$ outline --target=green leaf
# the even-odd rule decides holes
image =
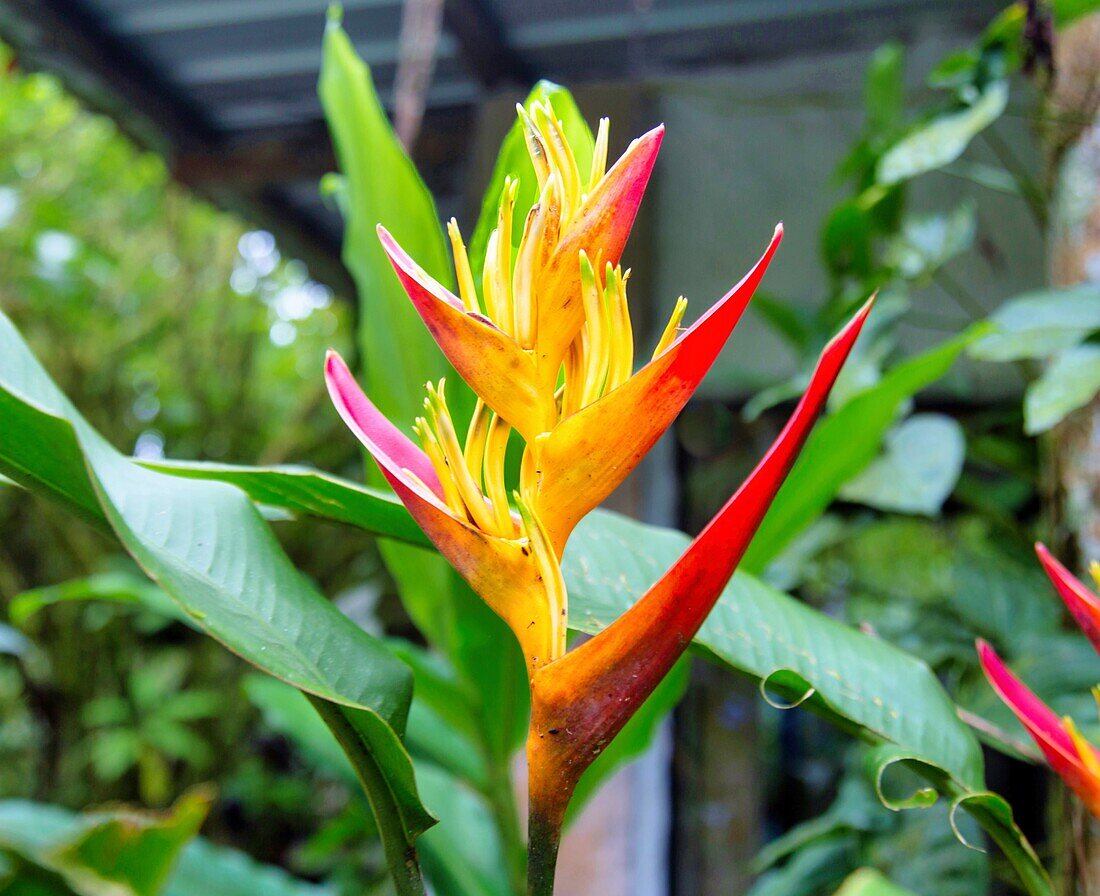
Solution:
[[[506,896],[508,889],[499,843],[493,823],[481,796],[444,768],[418,757],[417,775],[425,800],[442,821],[420,839],[420,848],[427,875],[439,892],[461,896]],[[245,679],[244,686],[249,698],[262,710],[266,724],[290,739],[314,766],[354,786],[355,780],[353,770],[328,729],[321,723],[296,690],[270,678],[256,675]],[[476,748],[460,736],[445,729],[433,729],[447,739],[444,745],[454,752],[470,754]],[[461,766],[470,760],[470,755],[447,758],[449,764]],[[416,703],[410,718],[410,730],[417,722]]]
[[[430,547],[430,542],[393,494],[364,486],[349,487],[347,481],[336,479],[327,473],[303,466],[252,467],[214,463],[161,460],[141,462],[148,468],[182,477],[226,482],[240,488],[258,505],[277,507],[294,515],[313,516],[349,523],[372,533]]]
[[[19,632],[10,626],[0,623],[0,655],[23,656],[31,650],[31,643]]]
[[[884,745],[872,771],[880,778],[900,761],[914,768],[939,792],[974,815],[1006,851],[1033,894],[1050,895],[1039,883],[1045,875],[1022,835],[1002,809],[990,810],[983,779],[981,747],[957,715],[954,705],[924,662],[884,641],[873,638],[779,592],[744,572],[737,572],[695,639],[695,648],[716,662],[751,676],[791,706],[802,703],[863,740]],[[571,626],[590,633],[599,632],[622,614],[681,554],[690,540],[682,533],[641,524],[608,512],[596,511],[581,522],[566,552],[564,570],[571,601]],[[911,802],[912,794],[892,799],[898,803]],[[920,797],[926,804],[932,794]]]
[[[764,874],[745,896],[817,896],[826,888],[830,889],[838,883],[843,872],[839,869],[846,867],[855,848],[854,838],[842,832],[816,840],[795,854],[791,860],[781,868],[771,870]]]
[[[70,490],[53,487],[53,482],[80,483],[78,471],[59,465],[81,458],[87,486],[97,498],[99,514],[138,563],[199,627],[248,661],[326,702],[330,721],[344,725],[345,743],[355,748],[354,760],[375,789],[370,794],[393,868],[406,868],[404,857],[418,834],[433,822],[417,798],[411,763],[400,741],[412,692],[409,670],[326,600],[292,565],[245,494],[226,483],[187,480],[143,468],[114,450],[82,417],[49,378],[5,315],[0,316],[0,411],[17,406],[22,427],[15,430],[9,417],[0,428],[0,470],[71,507],[80,507]],[[65,453],[28,451],[43,431],[62,438]]]
[[[451,368],[416,313],[379,244],[373,228],[381,221],[423,269],[444,285],[453,286],[454,281],[446,243],[432,198],[397,140],[374,89],[369,70],[336,20],[331,20],[326,31],[319,89],[345,184],[341,205],[347,221],[343,255],[356,281],[360,303],[362,370],[370,396],[390,420],[409,423],[421,413],[425,382],[450,374]],[[527,686],[521,656],[504,624],[487,609],[443,559],[395,542],[382,541],[379,548],[411,618],[432,644],[444,652],[484,701],[479,711],[490,751],[497,757],[509,757],[522,737]],[[448,393],[452,412],[460,428],[474,403],[471,390],[452,387]],[[559,104],[566,92],[549,84],[541,88]],[[423,536],[408,529],[390,534],[424,543]],[[555,109],[570,119],[567,134],[577,128],[567,104]],[[356,525],[362,523],[362,514],[356,510]],[[378,476],[370,464],[367,477]]]
[[[874,740],[900,744],[923,754],[929,763],[966,787],[980,786],[982,762],[978,744],[964,724],[955,716],[954,706],[924,663],[883,641],[869,637],[773,589],[751,575],[738,572],[697,636],[696,645],[713,659],[799,697],[844,726]],[[691,539],[680,532],[642,524],[606,511],[596,511],[581,522],[566,552],[564,570],[570,595],[571,625],[591,634],[603,629],[622,613],[679,557]]]
[[[928,277],[953,258],[968,250],[973,243],[976,232],[976,212],[972,203],[964,203],[948,214],[937,214],[907,218],[903,223],[900,234],[888,246],[884,260],[886,264],[896,269],[901,276],[909,280],[915,280]]]
[[[21,854],[35,864],[60,876],[73,891],[81,896],[155,896],[162,891],[182,850],[198,831],[209,810],[212,794],[204,790],[195,790],[180,798],[169,811],[159,814],[120,810],[87,814],[64,828],[62,835],[45,841],[39,830],[14,830],[5,812],[0,811],[0,850],[10,850]],[[26,805],[4,803],[1,808]]]
[[[1024,405],[1025,432],[1030,436],[1047,431],[1075,410],[1088,404],[1100,391],[1100,344],[1084,344],[1067,349],[1057,354],[1037,380],[1029,384],[1025,394]]]
[[[936,65],[927,76],[926,81],[931,88],[958,88],[970,84],[974,81],[976,71],[980,61],[980,53],[978,47],[970,47],[964,50],[943,57]]]
[[[159,588],[144,578],[125,572],[104,572],[50,586],[28,590],[13,597],[9,605],[9,614],[12,621],[22,627],[29,618],[44,608],[57,603],[75,601],[101,600],[147,607],[168,617],[194,627],[194,621]]]
[[[944,167],[943,173],[961,178],[988,189],[1016,197],[1021,195],[1020,185],[1011,173],[1000,167],[980,162],[962,159]]]
[[[943,805],[916,812],[897,812],[886,809],[857,761],[866,753],[859,747],[852,749],[833,802],[823,814],[801,824],[765,846],[754,862],[754,868],[769,868],[787,857],[786,880],[792,892],[821,892],[823,885],[813,879],[819,871],[809,866],[810,878],[796,876],[798,853],[824,841],[842,840],[850,845],[834,865],[835,881],[862,866],[873,865],[900,886],[913,886],[918,892],[946,896],[971,896],[989,891],[989,861],[987,855],[964,845],[953,830],[950,806]],[[971,819],[964,818],[968,836],[974,837],[979,827]]]
[[[490,234],[497,225],[499,203],[506,175],[519,180],[511,238],[513,246],[518,248],[528,210],[538,201],[538,183],[527,149],[522,125],[517,118],[505,136],[482,201],[481,211],[469,243],[469,256],[475,284],[480,286],[485,254]],[[568,89],[544,80],[537,83],[522,105],[529,111],[536,104],[548,101],[562,124],[566,139],[577,161],[582,177],[586,177],[592,163],[594,140],[588,125]]]
[[[1054,0],[1050,5],[1058,28],[1064,28],[1078,18],[1100,10],[1100,2],[1096,0]]]
[[[895,41],[879,46],[873,53],[867,71],[864,90],[864,104],[866,112],[866,131],[876,135],[890,134],[902,124],[905,106],[904,75],[905,54],[904,47]]]
[[[967,108],[940,115],[925,123],[893,145],[879,161],[876,172],[877,182],[886,185],[895,184],[947,165],[961,156],[973,138],[1000,117],[1007,104],[1009,90],[1006,81],[996,81],[987,86],[982,94]]]
[[[749,308],[766,322],[774,332],[799,351],[804,351],[810,342],[812,321],[805,309],[796,304],[783,301],[773,296],[756,292]]]
[[[330,889],[294,879],[278,868],[258,864],[242,853],[213,845],[199,837],[184,845],[162,891],[163,896],[334,896]],[[11,851],[23,856],[48,856],[82,834],[89,822],[88,818],[54,806],[20,801],[0,802],[0,853]],[[118,813],[118,818],[145,818],[136,812]],[[113,815],[101,813],[94,817],[109,821]],[[119,890],[110,890],[110,895],[121,894]],[[96,896],[106,891],[98,890]]]
[[[938,514],[962,472],[966,447],[962,427],[952,418],[939,414],[916,414],[904,421],[887,434],[883,453],[859,474],[841,488],[839,495],[843,500],[859,502],[881,510],[932,516]]]
[[[360,340],[363,368],[374,403],[391,419],[412,419],[418,412],[424,381],[446,375],[451,370],[403,290],[377,238],[375,226],[381,222],[428,274],[449,287],[454,281],[446,243],[433,200],[393,130],[375,90],[369,68],[358,55],[335,13],[331,15],[324,34],[322,64],[318,89],[343,181],[342,207],[345,213],[344,261],[356,282],[360,303]]]
[[[869,274],[873,259],[872,238],[874,226],[869,214],[857,197],[840,203],[830,212],[822,228],[821,243],[822,255],[831,273],[835,276],[850,276],[861,278]]]
[[[908,359],[888,371],[877,385],[857,395],[818,424],[764,519],[742,562],[745,571],[760,572],[800,532],[823,512],[844,484],[866,468],[873,460],[886,433],[893,424],[904,401],[945,374],[964,347],[980,334],[981,330],[971,330],[920,355]]]
[[[481,796],[443,770],[429,763],[418,764],[417,772],[428,804],[441,819],[441,823],[425,834],[422,842],[426,873],[439,893],[457,896],[509,896],[511,892],[506,873],[506,866],[494,820]]]
[[[1078,345],[1093,331],[1100,329],[1100,290],[1094,285],[1082,284],[1066,288],[1029,292],[1005,302],[988,318],[993,327],[990,333],[973,344],[968,351],[973,357],[988,361],[1006,361],[1027,358],[1045,358],[1058,351]]]
[[[912,891],[896,886],[876,870],[869,868],[862,868],[850,875],[836,892],[835,896],[915,896]]]

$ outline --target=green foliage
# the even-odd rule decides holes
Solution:
[[[992,325],[989,333],[970,347],[969,352],[975,358],[990,361],[1007,361],[1042,358],[1080,344],[1093,332],[1100,329],[1100,290],[1092,283],[1077,286],[1026,293],[1004,302],[988,319]]]
[[[182,798],[168,815],[154,816],[127,809],[80,816],[50,805],[14,801],[0,802],[0,854],[11,861],[8,874],[0,876],[0,893],[51,896],[151,896],[160,892],[165,896],[332,896],[331,890],[291,878],[278,868],[260,865],[243,854],[194,837],[208,804],[208,796],[193,794]]]
[[[60,420],[69,425],[66,456],[39,452],[41,442],[28,444],[10,427],[0,432],[0,470],[34,488],[49,480],[58,462],[82,453],[86,478],[83,486],[98,501],[101,517],[139,564],[203,630],[259,667],[317,696],[316,706],[341,740],[368,790],[391,862],[412,846],[416,836],[433,822],[418,800],[410,762],[400,741],[411,693],[410,675],[373,639],[338,611],[295,570],[248,499],[238,490],[217,482],[194,482],[145,469],[118,453],[85,421],[50,380],[7,319],[0,316],[0,393],[11,406],[25,408],[28,425],[33,417],[56,431]],[[219,533],[216,543],[202,540],[197,533]],[[51,493],[71,502],[70,494]]]
[[[880,784],[903,766],[916,771],[935,789],[909,792],[901,799],[878,792],[883,803],[898,808],[919,796],[918,807],[935,802],[937,790],[948,800],[952,816],[961,808],[970,814],[1003,849],[1030,893],[1050,895],[1050,883],[1031,846],[1014,822],[1008,804],[983,786],[981,753],[975,737],[956,715],[955,707],[923,661],[880,640],[866,636],[778,592],[748,574],[738,572],[696,637],[695,645],[705,656],[759,680],[764,691],[776,693],[789,706],[803,704],[870,742],[883,744],[869,770]],[[572,617],[581,630],[595,632],[609,624],[638,598],[651,581],[681,553],[688,539],[677,532],[645,526],[611,514],[596,512],[582,522],[567,553],[565,570],[572,600]]]
[[[879,183],[888,186],[913,178],[949,164],[959,158],[976,135],[994,123],[1005,110],[1009,93],[1008,84],[998,81],[988,85],[981,94],[959,111],[937,116],[893,145],[877,163],[876,178]]]
[[[1094,285],[1083,285],[1027,293],[1005,303],[990,318],[994,331],[970,347],[970,353],[978,359],[992,361],[1044,360],[1042,372],[1028,384],[1024,401],[1024,429],[1027,434],[1034,435],[1047,431],[1075,410],[1087,404],[1100,390],[1100,351],[1095,344],[1086,341],[1100,330],[1100,295]]]
[[[844,883],[834,896],[914,896],[913,892],[894,885],[884,876],[873,869],[864,868],[856,871],[846,879]]]
[[[187,656],[179,651],[164,651],[129,672],[126,694],[103,696],[90,701],[81,709],[85,724],[90,729],[89,760],[96,774],[106,781],[114,781],[135,767],[139,773],[139,789],[145,804],[162,805],[171,796],[169,762],[173,760],[185,761],[201,771],[208,768],[212,759],[211,747],[191,728],[191,723],[212,717],[222,710],[223,703],[219,692],[186,688]]]
[[[302,263],[281,257],[272,237],[199,200],[175,182],[161,157],[137,149],[108,118],[87,113],[50,75],[25,72],[4,48],[0,84],[0,303],[39,353],[48,353],[51,373],[103,434],[127,453],[278,463],[292,457],[339,469],[355,454],[354,446],[331,436],[343,426],[328,406],[319,372],[326,346],[348,346],[349,307],[312,279]],[[153,589],[132,563],[122,563],[117,544],[5,483],[0,489],[0,617],[12,612],[12,596],[50,603],[16,622],[28,649],[1,668],[0,792],[80,805],[140,799],[141,776],[133,770],[110,782],[89,771],[88,752],[94,736],[80,714],[85,702],[126,697],[128,670],[155,661],[161,650],[187,649],[189,688],[232,690],[242,668],[214,643],[148,612],[98,606],[82,608],[69,600],[81,589]],[[283,528],[278,536],[298,565],[332,594],[371,575],[369,544],[349,542],[333,529]],[[169,790],[175,795],[204,777],[229,781],[256,758],[250,739],[251,714],[226,712],[189,724],[214,757],[201,771],[188,760],[169,760]],[[300,806],[273,812],[233,836],[252,850],[314,809]]]
[[[481,775],[469,775],[467,770],[444,767],[474,753],[473,745],[459,733],[470,725],[439,726],[428,716],[414,711],[410,716],[408,742],[427,745],[433,737],[432,754],[417,756],[417,778],[426,802],[442,821],[420,839],[419,844],[427,874],[440,892],[481,896],[501,896],[509,892],[498,834],[484,798],[473,789]],[[354,786],[354,770],[332,736],[298,691],[268,677],[254,676],[245,682],[250,697],[263,711],[269,726],[288,737],[316,766]],[[360,804],[360,811],[367,814],[367,807]],[[441,753],[445,764],[437,763]]]
[[[904,401],[945,374],[961,351],[978,333],[972,332],[947,341],[923,354],[906,360],[888,372],[876,386],[859,394],[820,423],[807,441],[806,446],[765,517],[742,562],[744,570],[759,572],[800,532],[823,512],[845,484],[871,464],[887,431],[895,421]]]
[[[880,510],[932,516],[937,515],[955,486],[963,469],[965,450],[965,436],[959,423],[947,416],[936,414],[914,414],[886,434],[883,453],[854,478],[848,480],[838,494],[843,500],[859,502]]]
[[[919,896],[968,896],[988,890],[990,874],[988,856],[962,845],[952,832],[946,807],[938,806],[918,811],[894,813],[883,807],[869,782],[855,768],[860,753],[856,750],[848,763],[853,772],[842,779],[835,800],[822,815],[795,827],[763,848],[753,865],[764,873],[747,896],[784,893],[796,896],[829,892],[853,877],[859,878],[861,866],[871,866]],[[974,836],[973,823],[961,818],[968,836]]]
[[[33,234],[0,226],[0,249],[16,258],[14,314],[35,321],[34,307],[57,302],[75,322],[92,292],[106,294],[111,320],[87,349],[50,345],[49,360],[67,384],[100,365],[104,343],[139,346],[121,366],[132,383],[90,424],[51,382],[5,316],[0,322],[0,472],[118,540],[160,588],[107,572],[20,594],[10,613],[20,624],[74,601],[105,600],[165,611],[216,638],[276,678],[249,678],[247,692],[266,720],[324,775],[365,789],[324,832],[331,844],[379,833],[400,893],[422,893],[413,845],[418,842],[429,879],[440,893],[497,895],[515,891],[523,854],[509,770],[526,723],[527,696],[520,657],[504,627],[437,556],[391,495],[280,461],[307,452],[319,402],[319,341],[332,338],[335,316],[316,293],[317,315],[297,312],[285,289],[308,290],[302,272],[256,261],[214,213],[165,192],[163,167],[143,156],[127,193],[134,205],[118,222],[97,217],[103,191],[65,188],[65,203],[16,195],[14,215],[35,209]],[[891,893],[973,893],[987,886],[988,867],[951,841],[947,821],[964,808],[1002,848],[1031,894],[1049,894],[1049,882],[1003,799],[984,790],[980,749],[932,671],[891,639],[973,684],[970,634],[992,628],[1025,661],[1056,645],[1056,626],[1038,610],[1013,603],[1022,585],[988,556],[950,556],[941,530],[915,530],[924,557],[906,555],[889,542],[847,562],[891,598],[861,580],[844,607],[853,623],[874,615],[886,640],[868,636],[744,573],[735,578],[696,642],[699,654],[757,679],[770,699],[806,705],[874,745],[858,812],[846,804],[784,842],[790,857],[753,894],[821,892],[864,864],[885,869],[888,878],[857,870],[842,892]],[[903,53],[892,45],[875,54],[866,83],[867,126],[842,172],[855,186],[822,226],[821,249],[832,280],[829,298],[809,315],[771,298],[761,312],[807,359],[871,289],[884,288],[879,307],[833,400],[744,561],[752,573],[783,560],[812,594],[831,551],[859,551],[873,536],[844,525],[820,538],[822,513],[838,497],[882,510],[935,515],[959,478],[965,446],[957,423],[923,414],[905,419],[913,394],[943,375],[979,329],[891,366],[906,288],[928,282],[975,241],[973,205],[934,215],[908,214],[905,183],[950,164],[1004,112],[1019,11],[998,19],[975,48],[939,68],[933,78],[950,96],[912,121],[903,114]],[[388,123],[366,68],[334,16],[326,30],[320,91],[343,175],[328,179],[348,225],[343,253],[359,290],[361,366],[372,397],[393,420],[406,423],[419,411],[423,382],[451,372],[397,282],[372,229],[381,220],[434,278],[454,283],[434,203]],[[217,710],[209,692],[186,689],[184,667],[167,652],[132,669],[124,695],[106,695],[85,705],[93,763],[104,778],[137,769],[147,796],[155,803],[170,790],[166,760],[184,758],[200,768],[212,752],[191,727]],[[273,518],[325,518],[394,539],[380,547],[410,615],[433,649],[381,644],[339,613],[287,559],[258,510]],[[687,536],[597,512],[581,526],[565,561],[576,627],[592,633],[608,625],[682,552]],[[252,276],[248,302],[228,302],[218,266],[186,316],[140,305],[175,276],[159,242],[134,249],[116,234],[175,207],[198,248]],[[44,886],[115,874],[134,896],[157,891],[172,862],[102,870],[104,855],[119,856],[109,824],[50,856],[4,832],[4,820],[42,807],[0,807],[0,849]],[[1088,364],[1055,363],[1029,393],[1028,427],[1049,425],[1100,387],[1088,337],[1096,327],[1042,307],[1051,344]],[[165,892],[309,892],[313,889],[225,858],[197,840],[185,849]],[[687,683],[684,661],[582,779],[578,804],[617,766],[644,749]],[[519,126],[507,134],[470,244],[475,265],[482,256],[505,175],[521,179],[515,240],[536,191]],[[14,96],[6,109],[23,109],[1,140],[21,138],[0,178],[0,215],[8,202],[2,183],[34,168],[35,96]],[[59,135],[100,147],[117,168],[130,151],[111,131],[103,140],[63,97],[44,120]],[[592,154],[592,134],[566,90],[544,82],[527,99],[551,102],[584,170]],[[205,357],[190,341],[222,330],[237,314],[247,335],[236,358]],[[214,462],[133,461],[111,447],[153,437],[183,456],[209,456]],[[1016,311],[982,351],[1017,357],[1035,324]],[[755,412],[799,393],[806,370],[757,397]],[[903,856],[941,850],[949,842],[956,851],[919,876]],[[206,377],[228,384],[193,404],[185,389]],[[882,821],[884,807],[929,806],[940,794],[947,805]],[[196,326],[172,353],[159,350],[182,318]],[[1033,613],[1041,636],[1014,640],[1020,612]],[[906,568],[918,606],[891,592]],[[258,443],[230,441],[256,413]],[[7,79],[2,89],[42,88],[52,81]],[[222,459],[258,455],[267,465],[245,468]],[[348,466],[352,453],[325,449],[333,467]],[[416,839],[432,823],[418,791],[444,821]],[[272,385],[297,378],[315,385],[282,390]],[[30,653],[27,641],[8,637],[13,653]],[[1010,188],[1034,199],[1017,172]]]
[[[23,892],[28,880],[37,878],[44,894],[76,893],[80,896],[156,896],[163,891],[182,849],[195,836],[210,807],[211,793],[194,792],[181,797],[170,811],[158,816],[128,811],[95,812],[80,819],[64,818],[63,811],[21,803],[0,803],[0,851],[15,862],[15,869],[8,882],[0,882],[0,892]]]
[[[1055,355],[1038,379],[1029,385],[1024,401],[1025,431],[1031,436],[1051,428],[1075,410],[1088,404],[1100,391],[1100,345],[1086,344],[1066,349]]]

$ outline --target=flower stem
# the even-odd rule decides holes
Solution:
[[[528,896],[553,896],[556,864],[560,841],[562,818],[553,816],[533,805],[529,817],[528,878]]]

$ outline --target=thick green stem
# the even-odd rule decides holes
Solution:
[[[529,820],[528,872],[528,896],[553,896],[556,864],[560,842],[562,819],[551,815],[532,805]]]

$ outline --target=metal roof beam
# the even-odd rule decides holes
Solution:
[[[324,17],[324,4],[314,0],[267,0],[261,3],[254,0],[178,0],[178,2],[152,3],[121,10],[112,18],[112,25],[119,33],[131,36],[162,35],[217,27],[264,23],[281,19],[310,16]],[[345,15],[367,9],[393,9],[396,16],[401,0],[344,0],[342,6]]]
[[[195,56],[174,68],[173,75],[182,83],[190,87],[245,81],[260,81],[271,78],[298,75],[316,75],[320,68],[322,53],[319,31],[318,38],[313,45],[293,48],[279,48],[232,55],[219,55],[215,57]],[[398,46],[394,39],[354,41],[356,50],[370,66],[395,65],[398,60]],[[445,35],[440,39],[437,55],[439,59],[450,59],[457,50],[455,41]]]

